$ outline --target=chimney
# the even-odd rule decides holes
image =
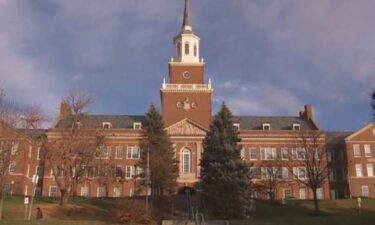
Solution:
[[[61,103],[60,109],[60,113],[59,118],[61,119],[65,119],[67,117],[71,114],[71,110],[69,104],[67,102],[63,101]]]
[[[301,118],[305,119],[306,120],[311,120],[313,119],[313,115],[312,106],[311,104],[308,104],[304,106],[304,111],[302,111],[299,113]]]

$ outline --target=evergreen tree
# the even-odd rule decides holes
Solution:
[[[160,114],[153,104],[151,105],[145,116],[145,120],[142,125],[141,156],[140,166],[143,168],[145,173],[147,168],[147,152],[149,151],[150,184],[152,197],[163,195],[163,193],[167,192],[171,193],[175,191],[176,187],[176,180],[178,176],[178,167],[171,141],[170,141],[169,137],[164,128],[164,124]]]
[[[230,218],[241,218],[249,216],[250,206],[250,174],[249,167],[244,160],[241,159],[239,145],[237,144],[241,141],[238,136],[238,132],[233,125],[232,114],[224,103],[215,117],[210,126],[210,131],[208,132],[204,141],[204,151],[201,163],[201,184],[206,201],[212,206],[215,212]]]

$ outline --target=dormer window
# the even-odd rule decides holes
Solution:
[[[234,130],[238,130],[236,131],[240,130],[240,124],[238,123],[233,123],[233,127],[236,129]]]
[[[293,130],[297,131],[301,130],[301,125],[298,123],[293,123],[292,128]]]
[[[142,129],[142,124],[139,122],[134,122],[133,124],[133,128],[134,130],[138,130]]]
[[[74,126],[76,127],[74,128],[78,128],[78,129],[82,127],[84,125],[82,123],[78,121],[79,122],[76,122]]]
[[[271,129],[271,125],[268,123],[263,123],[262,127],[264,131],[265,130],[270,130]]]
[[[108,129],[112,128],[112,124],[109,122],[104,122],[103,121],[102,126],[104,129]]]

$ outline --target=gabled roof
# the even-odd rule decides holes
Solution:
[[[144,116],[138,115],[84,115],[80,121],[83,127],[90,128],[101,128],[104,122],[108,122],[112,124],[112,128],[119,129],[128,129],[133,128],[133,123],[136,122],[143,122],[145,118]],[[71,125],[73,121],[73,116],[70,116],[65,119],[61,120],[56,124],[55,128],[69,128]]]
[[[357,131],[353,133],[349,136],[344,139],[347,141],[348,141],[355,137],[356,136],[360,134],[369,128],[373,126],[375,126],[375,122],[371,122],[373,123],[370,123],[367,125],[363,127]]]
[[[265,123],[269,123],[271,126],[271,130],[292,130],[293,123],[294,124],[299,124],[301,125],[301,129],[306,130],[317,130],[313,124],[304,120],[303,119],[299,117],[281,116],[234,116],[233,119],[235,123],[240,123],[240,129],[243,130],[262,130],[264,122]]]
[[[47,130],[41,129],[18,129],[18,131],[22,133],[28,137],[34,140],[38,139],[40,137],[47,132],[45,131]]]

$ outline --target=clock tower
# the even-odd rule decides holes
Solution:
[[[182,28],[181,32],[174,38],[173,42],[175,51],[175,55],[169,63],[169,84],[164,78],[161,89],[161,96],[162,114],[166,127],[185,119],[189,119],[207,128],[209,127],[211,121],[212,105],[212,95],[213,91],[211,81],[205,82],[204,73],[205,64],[203,58],[200,58],[200,38],[194,33],[190,19],[190,11],[189,0],[185,0],[185,7]]]

